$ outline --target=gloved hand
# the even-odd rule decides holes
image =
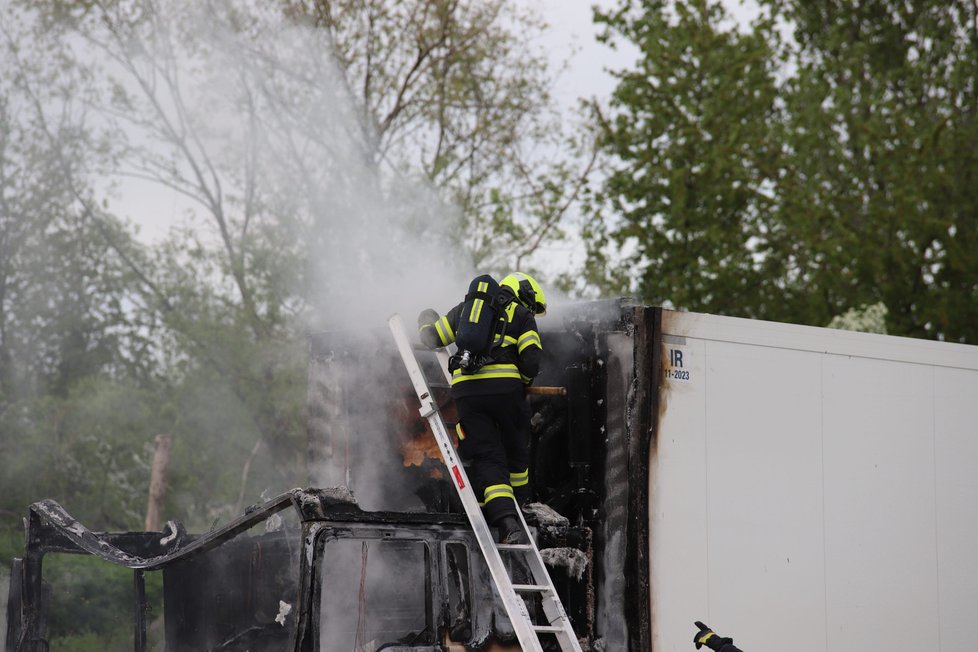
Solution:
[[[428,308],[422,311],[418,316],[418,326],[419,328],[423,326],[432,324],[439,319],[439,313],[433,309]]]
[[[716,634],[707,626],[699,621],[695,621],[695,626],[699,629],[698,633],[694,636],[694,641],[696,649],[700,649],[704,645],[715,651],[719,651],[724,646],[733,643],[733,639],[721,637]]]

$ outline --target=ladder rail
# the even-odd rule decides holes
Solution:
[[[582,652],[579,642],[570,625],[568,617],[559,598],[551,578],[537,546],[531,544],[528,553],[531,572],[538,585],[545,586],[544,597],[541,602],[547,622],[551,625],[555,623],[564,623],[560,632],[554,632],[561,645],[561,650],[572,650],[576,652]],[[525,533],[530,533],[521,509],[517,509],[517,514]]]
[[[544,652],[533,626],[525,603],[515,591],[501,556],[495,546],[493,537],[488,525],[481,514],[481,510],[464,469],[457,455],[423,373],[415,357],[400,316],[396,314],[387,320],[394,339],[421,402],[420,415],[427,419],[432,429],[453,483],[471,524],[495,585],[521,645],[525,652]]]
[[[448,384],[451,385],[452,379],[452,373],[448,371],[449,363],[449,356],[447,350],[444,348],[440,348],[436,350],[436,357],[439,363],[439,367],[442,371]]]

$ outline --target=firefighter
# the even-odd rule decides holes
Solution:
[[[742,652],[738,647],[734,646],[732,638],[721,637],[700,621],[695,621],[695,625],[699,630],[694,636],[694,643],[697,650],[705,645],[716,652]]]
[[[473,373],[463,373],[457,369],[453,371],[452,392],[459,418],[457,429],[460,456],[466,464],[477,498],[481,498],[487,521],[499,529],[499,543],[523,543],[523,530],[517,516],[517,504],[523,504],[529,497],[529,408],[526,398],[526,389],[539,372],[542,344],[534,316],[546,312],[546,300],[543,290],[536,280],[524,273],[512,273],[499,283],[502,298],[501,325],[489,353],[487,363]],[[419,332],[422,343],[429,348],[444,347],[454,342],[463,310],[462,302],[442,316],[432,309],[424,310],[418,317]]]

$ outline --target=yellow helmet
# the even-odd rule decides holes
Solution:
[[[502,279],[500,286],[508,288],[521,304],[537,315],[544,315],[546,311],[546,299],[542,287],[534,278],[527,274],[519,272],[514,272]]]

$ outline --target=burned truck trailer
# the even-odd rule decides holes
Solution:
[[[191,535],[173,522],[166,532],[92,533],[53,501],[38,502],[29,509],[27,551],[12,567],[6,641],[7,652],[58,649],[50,617],[60,589],[46,568],[53,558],[81,554],[131,571],[131,601],[126,611],[131,638],[122,649],[149,650],[518,650],[513,628],[497,599],[486,564],[443,468],[433,439],[418,411],[417,398],[386,328],[373,331],[323,333],[311,337],[308,397],[309,485],[334,489],[292,490],[205,534]],[[647,598],[647,464],[652,398],[651,375],[634,361],[651,359],[655,310],[611,301],[576,306],[542,328],[546,354],[538,384],[566,387],[567,396],[530,396],[533,411],[532,474],[536,503],[526,513],[562,602],[585,649],[647,649],[649,614]],[[435,390],[447,422],[455,419],[447,386]],[[435,356],[421,360],[437,376]],[[146,582],[163,586],[155,598]]]
[[[533,418],[531,478],[539,508],[529,519],[584,650],[690,650],[694,620],[703,620],[747,649],[829,650],[870,649],[884,644],[889,650],[968,649],[978,591],[978,473],[978,347],[689,313],[611,301],[571,305],[540,320],[545,356],[537,384],[568,388],[567,396],[530,396]],[[311,338],[309,382],[309,485],[342,489],[293,490],[206,534],[193,537],[174,524],[164,533],[91,534],[51,502],[36,503],[29,513],[27,553],[13,564],[8,613],[7,651],[47,650],[58,588],[48,576],[47,559],[77,552],[129,570],[129,649],[147,650],[160,612],[166,650],[505,650],[515,644],[511,625],[495,599],[487,569],[417,407],[417,398],[385,328],[374,331],[325,333]],[[438,400],[447,422],[455,419],[446,387]],[[162,588],[154,595],[153,575],[162,575]],[[437,378],[434,358],[421,360]]]
[[[555,513],[573,530],[540,545],[546,558],[556,562],[551,569],[577,635],[587,648],[646,650],[649,629],[647,535],[648,453],[657,374],[651,373],[656,309],[611,301],[572,305],[538,321],[544,343],[537,386],[566,388],[566,395],[531,395],[531,485],[536,503]],[[313,338],[309,387],[311,483],[316,486],[350,487],[362,507],[391,511],[460,513],[461,509],[427,424],[418,417],[418,398],[400,361],[377,353],[390,350],[390,332],[385,328],[366,333],[332,332]],[[434,354],[417,351],[446,423],[456,422],[448,385],[430,382],[444,377]],[[567,582],[562,550],[584,552],[583,582]],[[531,510],[527,517],[532,525],[540,516]],[[559,532],[561,528],[547,525],[548,532]]]
[[[30,508],[28,553],[12,567],[20,581],[11,585],[7,650],[72,650],[71,644],[56,638],[45,622],[50,604],[60,587],[46,580],[41,562],[46,555],[83,554],[132,570],[132,602],[127,612],[131,637],[116,649],[214,650],[264,652],[276,650],[402,650],[483,649],[515,638],[504,613],[495,606],[488,571],[480,564],[479,549],[463,516],[362,511],[343,492],[296,489],[270,500],[221,528],[196,538],[178,529],[165,533],[96,534],[85,529],[53,501],[41,501]],[[147,598],[146,580],[154,571],[162,575],[163,597],[156,605]],[[580,528],[561,528],[561,533],[542,531],[543,542],[572,537]],[[148,629],[161,614],[165,633],[153,646]]]

